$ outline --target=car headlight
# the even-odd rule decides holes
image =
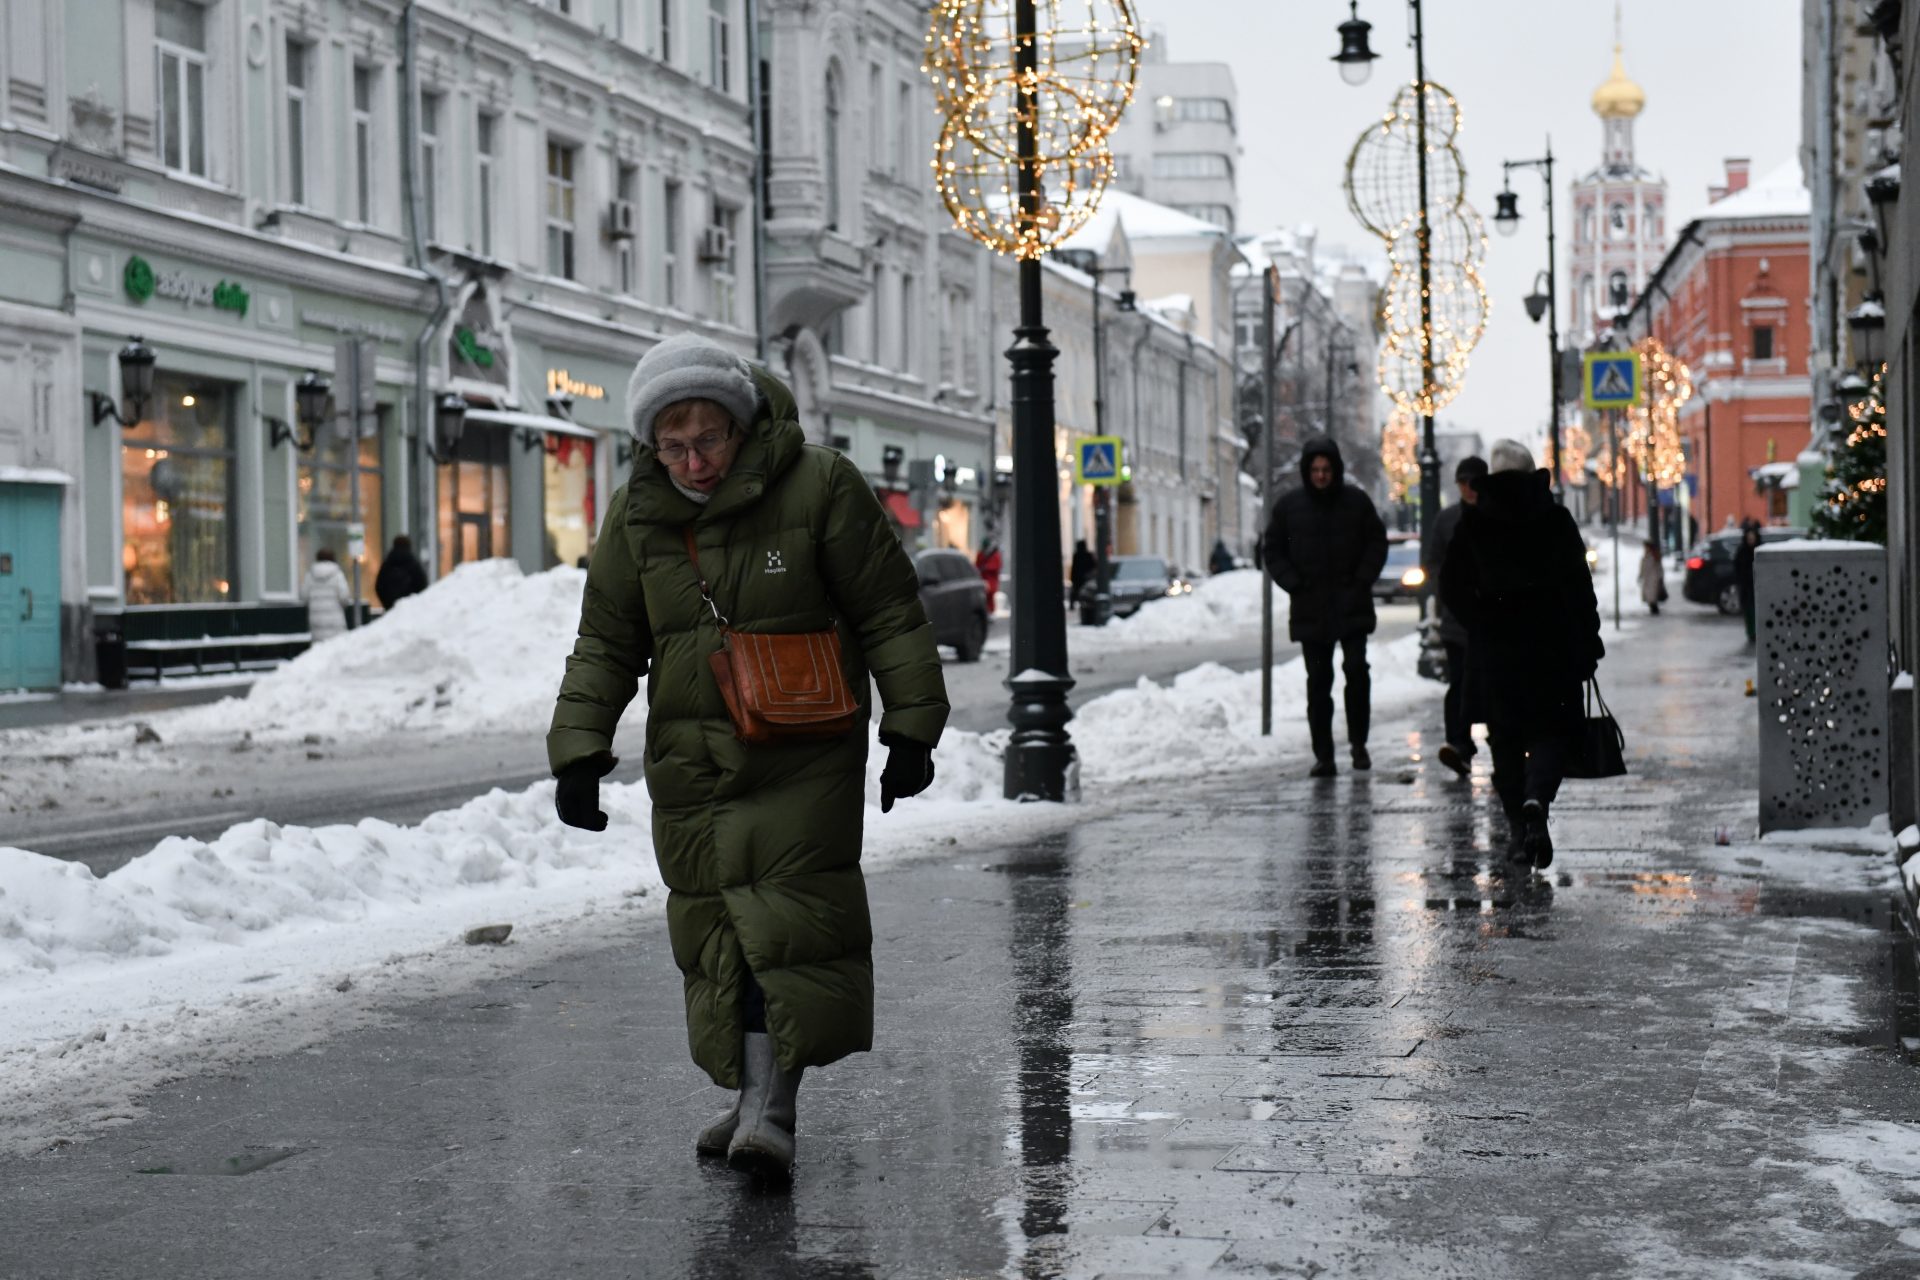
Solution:
[[[1426,574],[1421,566],[1414,566],[1405,571],[1400,578],[1401,585],[1410,588],[1417,588],[1423,586],[1426,580]]]

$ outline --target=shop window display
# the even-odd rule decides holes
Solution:
[[[155,392],[145,418],[123,433],[122,559],[127,604],[136,605],[228,602],[235,598],[233,499],[232,392],[228,386],[163,373],[156,376]]]
[[[353,470],[350,441],[331,421],[316,431],[313,450],[301,457],[297,494],[299,573],[303,574],[320,548],[331,549],[351,582],[355,565],[351,547]],[[382,518],[383,479],[381,461],[386,409],[383,405],[365,426],[358,446],[360,521],[365,535],[358,559],[360,601],[372,606],[376,601],[373,585],[385,542]]]
[[[506,428],[470,423],[462,436],[452,460],[439,471],[437,521],[440,547],[438,573],[443,576],[462,563],[512,554],[509,533],[509,450],[513,440]]]
[[[545,436],[544,487],[545,534],[542,567],[580,564],[588,557],[597,523],[597,498],[594,479],[595,441],[567,434],[549,433]]]

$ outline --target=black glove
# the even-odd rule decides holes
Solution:
[[[555,807],[560,820],[567,825],[588,831],[604,831],[608,824],[607,814],[600,810],[598,798],[599,780],[617,765],[617,759],[608,755],[597,755],[574,763],[557,775]]]
[[[890,811],[895,799],[913,796],[922,793],[933,781],[935,772],[931,757],[932,748],[914,740],[891,734],[882,734],[881,743],[889,748],[889,756],[881,776],[881,806],[883,814]]]

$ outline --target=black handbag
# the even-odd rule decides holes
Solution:
[[[1624,735],[1600,692],[1596,679],[1591,678],[1586,682],[1584,718],[1579,733],[1568,751],[1563,772],[1566,778],[1597,779],[1623,776],[1628,772],[1624,759]]]

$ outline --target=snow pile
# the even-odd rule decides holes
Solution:
[[[342,737],[399,730],[427,730],[449,733],[546,724],[577,629],[585,571],[565,566],[528,576],[512,560],[494,559],[463,564],[419,594],[402,600],[380,620],[316,646],[257,682],[246,697],[184,710],[152,721],[168,740],[245,732],[264,737],[302,734],[321,724]]]
[[[1258,570],[1235,570],[1201,580],[1190,594],[1150,601],[1129,618],[1115,619],[1108,628],[1113,641],[1129,647],[1181,642],[1199,638],[1217,639],[1260,627],[1263,576]],[[1284,620],[1288,597],[1276,587],[1274,593],[1276,618]]]

